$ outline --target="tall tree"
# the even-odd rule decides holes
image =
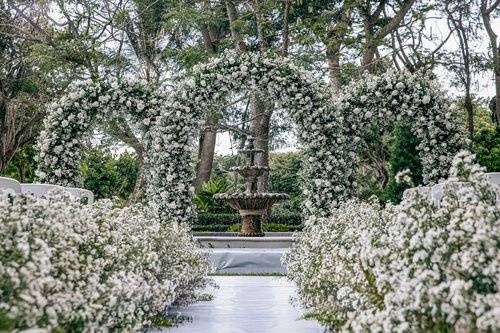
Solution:
[[[497,126],[500,127],[500,41],[498,41],[498,33],[493,29],[492,20],[493,16],[498,14],[500,4],[500,0],[480,0],[480,11],[484,26],[489,38],[491,51],[491,64],[493,69],[495,80],[495,104],[494,112]]]
[[[57,85],[47,73],[33,64],[31,58],[32,54],[31,49],[41,32],[26,24],[25,18],[32,20],[39,20],[40,16],[35,11],[28,11],[21,13],[16,12],[8,3],[1,1],[0,6],[0,173],[4,172],[7,165],[12,159],[25,145],[33,143],[45,113],[43,105],[51,97],[57,94]],[[23,38],[18,34],[18,29],[29,29],[32,39]]]

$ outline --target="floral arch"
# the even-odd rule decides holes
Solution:
[[[197,67],[192,76],[179,84],[169,101],[169,107],[159,118],[153,130],[150,156],[156,167],[151,169],[151,196],[159,208],[163,218],[167,220],[188,220],[193,216],[191,179],[192,175],[190,141],[203,119],[204,112],[224,104],[222,99],[232,92],[246,90],[255,91],[267,96],[278,106],[288,110],[298,127],[299,141],[304,153],[304,175],[305,215],[327,216],[333,207],[354,194],[356,186],[355,177],[359,159],[357,153],[363,127],[375,125],[387,130],[395,122],[407,123],[420,140],[418,148],[423,165],[424,183],[433,183],[446,174],[453,157],[466,143],[462,129],[458,123],[456,113],[435,81],[424,75],[401,72],[389,72],[382,76],[369,76],[348,86],[332,101],[325,97],[324,89],[320,87],[302,70],[283,59],[270,58],[257,53],[243,53],[228,52],[211,63]]]
[[[192,170],[190,144],[196,130],[200,128],[207,110],[215,110],[226,104],[224,100],[230,93],[248,91],[256,92],[274,102],[277,107],[287,110],[297,125],[300,143],[306,160],[305,178],[331,179],[334,175],[333,170],[324,167],[332,163],[331,147],[336,147],[336,137],[331,134],[335,129],[331,110],[328,106],[328,101],[323,89],[305,72],[286,59],[270,57],[259,53],[238,53],[231,50],[209,63],[196,67],[190,77],[180,83],[169,98],[169,105],[165,112],[160,116],[156,125],[152,130],[152,139],[150,157],[156,167],[151,169],[150,196],[159,208],[159,212],[164,220],[190,220],[194,214],[192,203],[193,190],[191,186]],[[308,213],[326,214],[334,194],[331,188],[326,189],[312,185],[306,192],[308,204]]]
[[[144,82],[133,80],[101,80],[96,82],[90,81],[80,82],[69,88],[71,92],[49,106],[47,116],[44,121],[43,127],[37,143],[39,165],[36,173],[39,180],[43,182],[65,186],[81,186],[81,181],[79,173],[80,152],[82,137],[95,122],[103,122],[120,117],[131,121],[137,125],[146,143],[155,118],[159,115],[164,104],[164,96]]]
[[[417,150],[422,163],[424,184],[431,184],[436,182],[441,178],[446,178],[454,156],[465,147],[467,141],[463,126],[458,122],[460,117],[436,81],[428,75],[421,73],[395,72],[390,71],[381,76],[367,75],[345,87],[340,94],[333,101],[333,108],[340,131],[336,132],[338,147],[332,151],[335,163],[330,166],[337,171],[334,180],[337,188],[336,200],[340,201],[352,196],[356,187],[355,178],[359,161],[357,152],[362,141],[361,135],[366,127],[375,126],[381,131],[386,131],[391,129],[395,123],[400,123],[409,127],[411,131],[419,140]],[[329,180],[324,186],[331,186]]]

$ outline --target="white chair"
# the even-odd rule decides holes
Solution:
[[[79,188],[75,188],[65,187],[67,188],[63,188],[70,193],[70,194],[76,198],[81,199],[79,200],[86,199],[86,204],[92,204],[94,201],[94,196],[92,192],[88,190]]]
[[[65,189],[62,187],[57,185],[45,184],[38,184],[25,183],[21,184],[21,192],[24,194],[31,194],[37,197],[42,197],[47,195],[50,191],[60,189],[58,190]]]
[[[500,187],[500,172],[494,172],[490,173],[486,173],[487,176],[489,180],[492,184],[497,186]]]
[[[444,188],[443,190],[444,184],[440,183],[433,186],[432,189],[431,193],[434,204],[439,207],[442,199],[444,195]],[[500,188],[500,172],[496,172],[492,173],[486,173],[486,175],[489,181],[492,185],[493,186]],[[500,201],[500,197],[497,197],[497,201]]]
[[[0,190],[2,190],[7,193],[12,194],[18,194],[22,192],[21,188],[21,184],[17,181],[13,179],[4,177],[0,177]]]

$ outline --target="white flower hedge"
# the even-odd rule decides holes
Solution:
[[[102,80],[95,82],[91,81],[79,82],[69,88],[70,93],[48,106],[48,114],[44,121],[44,127],[37,142],[39,167],[36,174],[40,182],[73,187],[82,186],[79,172],[80,152],[83,138],[96,123],[105,123],[110,120],[126,119],[132,121],[141,131],[144,142],[148,141],[149,130],[155,119],[161,112],[161,107],[165,105],[164,96],[155,88],[142,81],[128,80],[111,81],[107,80]]]
[[[0,193],[0,320],[7,331],[41,327],[50,331],[93,332],[133,331],[149,325],[164,317],[169,306],[175,303],[184,303],[194,301],[207,282],[206,277],[211,268],[205,255],[201,253],[191,235],[187,226],[174,223],[162,223],[147,207],[135,206],[123,209],[112,209],[110,201],[100,201],[92,205],[80,205],[66,193],[55,193],[43,199],[22,195],[10,196]]]
[[[474,164],[470,153],[463,152],[457,155],[450,170],[450,178],[444,182],[444,196],[440,206],[436,208],[426,188],[416,188],[408,191],[399,206],[388,205],[384,210],[376,204],[348,201],[333,211],[331,218],[311,221],[285,258],[289,276],[298,286],[300,299],[324,325],[333,331],[360,332],[496,332],[500,330],[500,203],[500,192],[488,182],[483,169]]]

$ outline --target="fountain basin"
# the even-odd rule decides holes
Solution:
[[[194,233],[194,237],[200,244],[201,248],[217,248],[221,249],[226,248],[226,249],[233,248],[237,249],[246,248],[258,248],[262,249],[277,248],[288,248],[294,243],[293,233],[289,232],[266,232],[264,237],[245,237],[239,236],[239,234],[235,232],[218,232],[214,233],[210,232],[201,232],[197,233]]]
[[[252,193],[245,192],[241,193],[220,193],[213,196],[217,199],[221,199],[227,201],[231,208],[238,210],[241,216],[242,225],[241,230],[239,235],[245,237],[263,237],[264,233],[262,229],[262,216],[275,202],[288,199],[289,195],[282,193]]]

